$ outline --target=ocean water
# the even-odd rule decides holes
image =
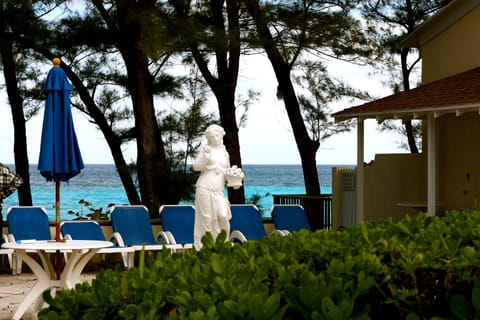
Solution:
[[[88,208],[78,202],[83,199],[91,203],[93,208],[103,208],[105,211],[110,203],[119,204],[129,204],[124,190],[114,166],[105,164],[87,164],[82,172],[67,183],[62,183],[60,189],[60,211],[62,220],[74,219],[76,215],[68,214],[70,210],[84,215],[88,213]],[[268,214],[268,210],[273,204],[273,194],[305,194],[305,190],[301,165],[244,165],[242,168],[245,174],[244,182],[246,198],[249,198],[256,193],[262,197],[258,205],[264,214]],[[32,165],[30,169],[33,205],[46,207],[50,220],[55,220],[55,186],[54,182],[48,182],[41,176],[36,167]],[[331,177],[332,165],[318,165],[318,171],[322,193],[331,193]],[[4,207],[18,205],[18,198],[16,193],[4,200]]]

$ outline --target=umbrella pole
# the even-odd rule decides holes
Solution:
[[[60,241],[60,182],[58,181],[56,182],[55,183],[55,203],[56,223],[56,237],[55,239],[56,241]]]
[[[55,199],[56,225],[56,235],[55,239],[57,242],[60,241],[60,182],[56,180],[55,185]],[[61,269],[60,262],[61,255],[59,250],[57,250],[56,253],[56,276],[57,280],[60,280]]]

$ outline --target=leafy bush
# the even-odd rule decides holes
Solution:
[[[109,220],[109,213],[108,209],[116,204],[110,202],[107,206],[107,210],[104,212],[102,207],[98,208],[93,207],[92,203],[89,202],[83,199],[80,199],[78,203],[82,206],[80,212],[76,212],[70,209],[67,213],[75,216],[74,220]],[[83,212],[83,208],[85,207],[88,211],[85,215]]]
[[[74,290],[59,290],[53,299],[48,291],[43,296],[49,307],[40,311],[39,319],[288,319],[469,319],[480,318],[480,213],[451,212],[443,218],[420,215],[407,218],[397,223],[387,220],[369,222],[341,231],[298,232],[286,237],[275,236],[232,246],[225,242],[225,233],[214,243],[210,236],[204,238],[204,250],[187,254],[162,252],[155,258],[151,257],[139,266],[125,271],[118,269],[100,272],[91,284],[78,284]]]

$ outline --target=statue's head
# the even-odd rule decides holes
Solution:
[[[216,124],[212,124],[206,129],[205,134],[209,145],[216,146],[221,145],[222,143],[223,137],[225,133],[224,129],[220,126]]]
[[[224,130],[221,126],[216,124],[211,124],[213,125],[208,126],[205,132],[205,136],[206,135],[208,139],[208,137],[214,135],[221,135],[222,137],[225,135],[225,131]]]

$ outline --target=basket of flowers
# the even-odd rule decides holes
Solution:
[[[227,184],[228,187],[232,187],[236,189],[240,188],[242,186],[243,182],[244,174],[241,168],[239,168],[235,165],[230,168],[226,169],[225,176],[226,176]]]

